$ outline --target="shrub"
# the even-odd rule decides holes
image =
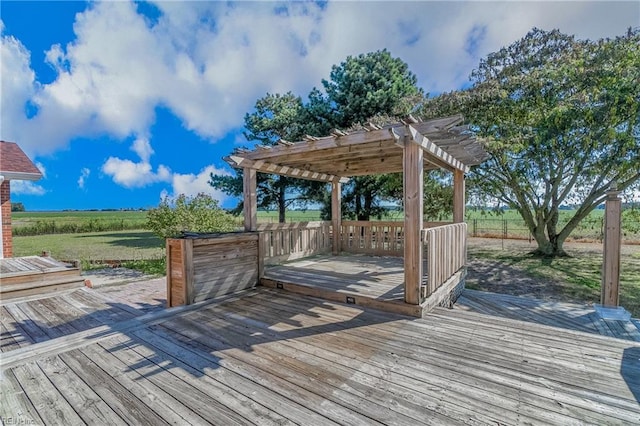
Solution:
[[[163,198],[160,204],[157,208],[150,209],[147,213],[147,228],[162,238],[178,237],[183,231],[196,232],[226,232],[236,230],[238,226],[238,220],[219,207],[217,201],[207,194],[201,193],[194,197],[188,197],[182,194],[173,200],[167,197]]]

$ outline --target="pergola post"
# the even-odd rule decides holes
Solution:
[[[618,192],[613,184],[612,187],[607,193],[605,204],[604,241],[603,252],[603,264],[601,298],[601,304],[607,308],[614,308],[618,306],[619,300],[620,264],[621,238],[621,199]]]
[[[453,223],[460,223],[464,222],[465,218],[465,178],[463,170],[456,169],[453,173]]]
[[[405,216],[404,225],[404,273],[405,281],[404,286],[406,303],[416,305],[420,304],[420,286],[423,274],[423,246],[421,237],[423,222],[423,190],[424,184],[423,177],[424,157],[423,148],[406,137],[404,145],[403,158],[403,187]]]
[[[257,170],[250,168],[243,168],[243,203],[244,225],[245,231],[257,231]]]
[[[331,199],[332,205],[332,222],[333,234],[332,249],[333,255],[338,255],[341,250],[341,184],[339,179],[334,179],[332,182],[332,195]]]

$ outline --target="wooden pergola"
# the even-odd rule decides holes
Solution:
[[[405,303],[420,304],[420,285],[423,275],[422,267],[423,251],[423,175],[425,170],[440,168],[452,172],[454,188],[453,223],[464,222],[465,206],[465,175],[471,166],[479,164],[486,159],[487,154],[475,137],[463,123],[463,117],[458,115],[448,117],[424,121],[419,121],[411,117],[398,123],[384,126],[370,125],[359,131],[349,132],[334,130],[330,136],[318,138],[309,136],[303,141],[293,143],[282,140],[275,146],[258,146],[252,150],[241,150],[224,159],[232,166],[243,169],[244,183],[244,226],[246,231],[257,231],[257,172],[267,173],[325,182],[332,184],[332,226],[334,234],[341,229],[341,185],[355,176],[402,172],[404,197],[404,251]],[[341,238],[334,235],[332,242],[334,255],[340,252]]]

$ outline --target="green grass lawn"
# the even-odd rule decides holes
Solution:
[[[140,230],[136,231],[118,231],[91,233],[46,235],[14,237],[14,257],[38,255],[47,250],[55,259],[70,260],[78,260],[92,262],[107,260],[126,260],[157,259],[165,256],[164,250],[165,242],[149,231]]]

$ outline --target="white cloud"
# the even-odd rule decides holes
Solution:
[[[174,198],[181,194],[188,196],[195,196],[200,193],[206,193],[216,199],[222,204],[228,197],[227,195],[220,191],[213,189],[208,183],[211,174],[224,175],[231,175],[228,171],[217,169],[215,166],[211,165],[204,168],[197,174],[182,174],[174,173],[172,181],[172,189],[173,193],[170,197]],[[161,194],[161,198],[169,195],[166,191]]]
[[[134,141],[131,150],[135,152],[139,155],[143,162],[148,162],[150,158],[154,153],[154,151],[152,148],[148,139],[139,138]]]
[[[44,195],[47,191],[41,186],[32,181],[12,180],[10,186],[11,184],[11,192],[15,194],[34,195]]]
[[[13,37],[2,34],[0,49],[0,138],[7,141],[22,141],[23,132],[31,126],[25,114],[25,106],[32,98],[36,92],[37,86],[35,79],[35,74],[30,67],[30,52],[23,46],[21,42]],[[27,146],[20,144],[27,154],[31,154],[33,146]],[[4,33],[4,24],[0,20],[0,28]]]
[[[149,161],[150,157],[154,152],[148,140],[139,138],[134,141],[130,149],[140,156],[141,161],[137,162],[116,157],[109,157],[102,166],[102,172],[112,177],[113,181],[122,186],[129,188],[139,188],[160,182],[170,182],[172,178],[172,174],[169,168],[164,165],[159,165],[155,173]]]
[[[90,176],[90,172],[91,172],[89,168],[82,168],[80,177],[79,177],[77,182],[80,189],[84,189],[86,179]]]
[[[11,192],[15,194],[34,195],[43,195],[47,193],[46,189],[35,181],[11,180]],[[44,179],[46,179],[47,173],[45,166],[40,162],[34,162],[35,166],[39,169]]]
[[[114,182],[128,188],[144,187],[157,182],[166,182],[171,180],[171,172],[166,166],[160,165],[155,173],[150,163],[146,162],[140,162],[136,163],[130,160],[125,160],[115,157],[109,157],[103,165],[101,170],[106,174],[111,176]]]
[[[144,142],[155,120],[155,107],[166,106],[184,121],[184,126],[204,137],[214,139],[241,126],[244,115],[265,92],[292,92],[305,94],[329,74],[331,65],[340,63],[346,56],[386,48],[409,64],[425,90],[435,92],[455,89],[465,82],[481,57],[523,36],[534,26],[546,29],[556,28],[584,39],[620,35],[630,26],[637,25],[640,6],[637,2],[354,2],[331,2],[321,6],[315,3],[228,2],[173,2],[158,1],[154,4],[163,12],[157,22],[152,22],[137,13],[136,5],[128,2],[89,3],[87,10],[77,15],[74,27],[76,39],[65,47],[55,43],[46,54],[46,59],[58,72],[57,80],[41,86],[30,68],[29,52],[12,36],[2,36],[2,125],[0,135],[3,139],[18,140],[29,154],[45,154],[61,148],[73,137],[107,134],[120,139],[144,136],[134,148],[143,161],[139,163],[111,161],[110,170],[122,183],[143,182],[132,176],[146,176],[147,180],[165,179],[152,171],[147,161],[152,152]],[[29,120],[24,113],[27,102],[37,114]],[[129,170],[120,175],[116,170]]]

